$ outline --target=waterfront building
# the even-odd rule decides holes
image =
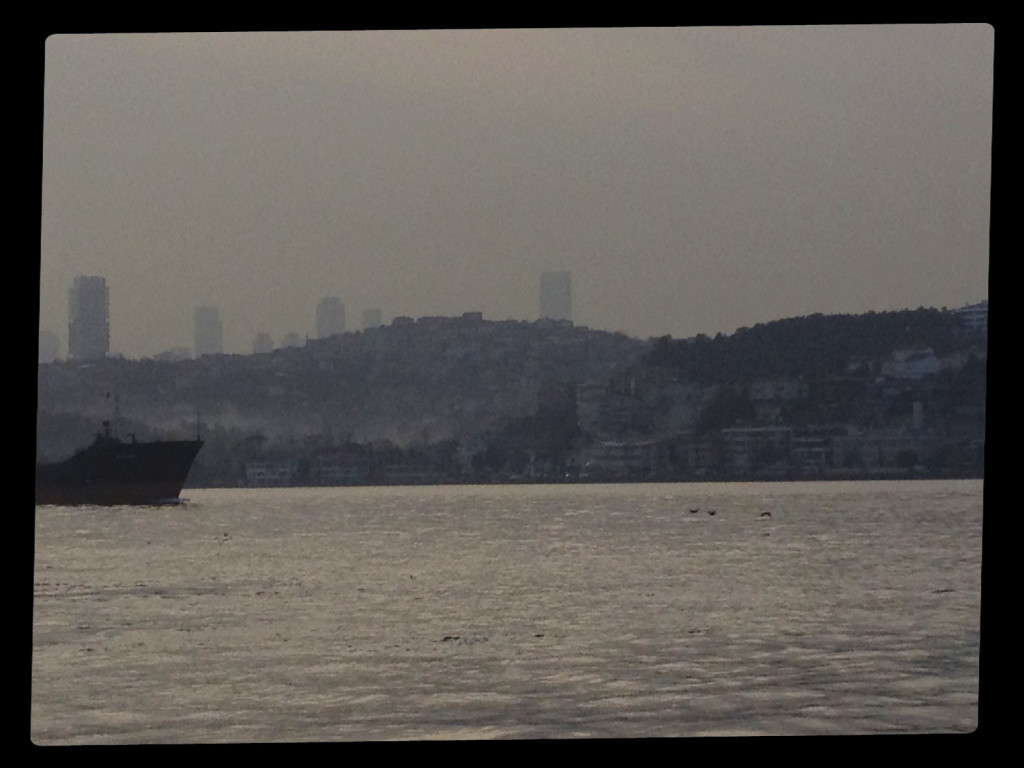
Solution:
[[[576,460],[588,477],[610,477],[647,476],[659,468],[661,442],[654,440],[632,441],[611,441],[605,440],[584,447],[579,452]]]
[[[310,463],[310,481],[311,485],[332,486],[359,485],[368,482],[371,468],[369,458],[362,456],[350,455],[343,451],[335,451],[321,454],[314,457]]]
[[[297,460],[291,457],[283,456],[266,456],[248,461],[245,466],[246,484],[251,487],[285,487],[294,485],[298,476],[299,464]]]
[[[729,471],[740,474],[747,473],[756,467],[766,469],[786,469],[790,463],[793,432],[792,426],[779,426],[743,427],[729,428],[721,430],[726,466]]]

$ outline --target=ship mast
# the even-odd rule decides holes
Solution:
[[[119,420],[120,416],[119,409],[119,398],[116,393],[112,395],[109,391],[106,394],[107,399],[113,398],[114,417],[113,420],[114,431],[113,435],[116,439],[119,433]]]

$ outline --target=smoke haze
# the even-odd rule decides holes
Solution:
[[[574,322],[637,336],[712,334],[791,315],[965,305],[987,298],[994,30],[981,24],[932,25],[55,35],[46,41],[40,328],[56,331],[67,354],[67,290],[77,274],[104,276],[110,289],[111,351],[136,358],[191,344],[195,306],[219,307],[226,352],[249,352],[256,333],[315,335],[315,305],[326,295],[340,296],[352,328],[365,309],[380,308],[384,319],[481,311],[487,319],[536,319],[542,271],[571,271]]]

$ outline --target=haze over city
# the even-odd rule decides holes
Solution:
[[[349,328],[359,328],[362,310],[379,307],[384,318],[481,312],[487,319],[536,319],[541,272],[571,271],[574,322],[639,337],[729,333],[741,326],[794,315],[966,305],[988,297],[994,30],[982,24],[926,25],[55,35],[46,41],[40,328],[56,332],[67,351],[68,291],[77,275],[102,275],[110,291],[110,352],[137,358],[192,344],[195,307],[218,306],[227,352],[250,352],[255,333],[314,335],[316,304],[327,295],[341,297]]]

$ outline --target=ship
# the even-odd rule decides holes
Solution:
[[[110,422],[103,422],[104,432],[96,435],[94,442],[65,460],[53,463],[36,463],[35,504],[40,505],[152,505],[179,503],[182,488],[195,458],[204,443],[201,439],[173,441],[136,441],[132,434],[127,441],[110,434]]]

